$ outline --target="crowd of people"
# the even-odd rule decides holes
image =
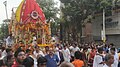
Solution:
[[[120,67],[120,51],[116,48],[115,48],[114,44],[99,44],[95,43],[85,44],[78,45],[78,43],[74,43],[70,44],[66,43],[58,43],[60,44],[55,44],[52,48],[47,46],[45,47],[33,46],[34,49],[29,48],[29,46],[26,50],[22,48],[24,47],[22,46],[21,46],[15,50],[12,49],[15,47],[8,47],[0,46],[0,67]]]

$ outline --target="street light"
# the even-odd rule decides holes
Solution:
[[[3,25],[4,23],[4,42],[5,40],[5,34],[6,36],[5,31],[6,31],[5,28],[7,24],[6,22],[8,22],[8,18],[7,7],[7,1],[4,1],[3,4],[5,5],[6,17],[6,21],[4,21]]]
[[[103,9],[103,26],[102,35],[102,39],[104,43],[106,42],[106,38],[105,27],[105,9]]]
[[[4,1],[3,4],[5,5],[6,15],[7,20],[8,20],[8,16],[7,9],[7,1]]]

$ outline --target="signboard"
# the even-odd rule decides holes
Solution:
[[[101,34],[101,39],[104,43],[106,40],[106,38],[105,33],[102,29]]]

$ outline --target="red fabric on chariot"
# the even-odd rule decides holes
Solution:
[[[43,22],[41,23],[45,23],[45,21],[46,19],[44,14],[42,10],[38,4],[37,4],[35,0],[25,0],[22,7],[21,12],[21,19],[24,24],[29,23],[30,22],[35,23],[39,21]],[[39,17],[35,19],[31,16],[32,12],[34,12],[34,10],[37,14],[38,16]],[[35,16],[36,18],[36,13],[35,15],[34,13]]]

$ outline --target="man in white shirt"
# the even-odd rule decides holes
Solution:
[[[64,49],[62,51],[64,59],[64,61],[70,62],[70,57],[71,59],[69,48],[68,50],[67,46],[64,46]]]
[[[12,46],[14,42],[13,41],[12,34],[11,34],[7,37],[6,42],[6,47],[11,47]]]
[[[33,53],[36,57],[36,58],[40,56],[45,56],[43,52],[40,50],[38,46],[36,46],[34,52]]]
[[[61,59],[60,58],[59,49],[57,45],[55,48],[55,53],[58,57],[60,61]]]
[[[93,67],[103,67],[104,62],[103,59],[102,55],[103,51],[103,48],[98,48],[98,53],[95,55],[93,63]]]
[[[74,58],[74,54],[76,51],[80,51],[79,46],[78,48],[77,44],[72,44],[74,45],[68,48],[71,50],[71,54]]]
[[[119,59],[117,52],[116,54],[116,49],[114,47],[110,49],[110,53],[114,56],[114,64],[113,62],[112,67],[118,67],[118,63]]]
[[[107,54],[105,57],[105,63],[103,67],[112,67],[112,65],[114,62],[114,56],[111,54]]]

